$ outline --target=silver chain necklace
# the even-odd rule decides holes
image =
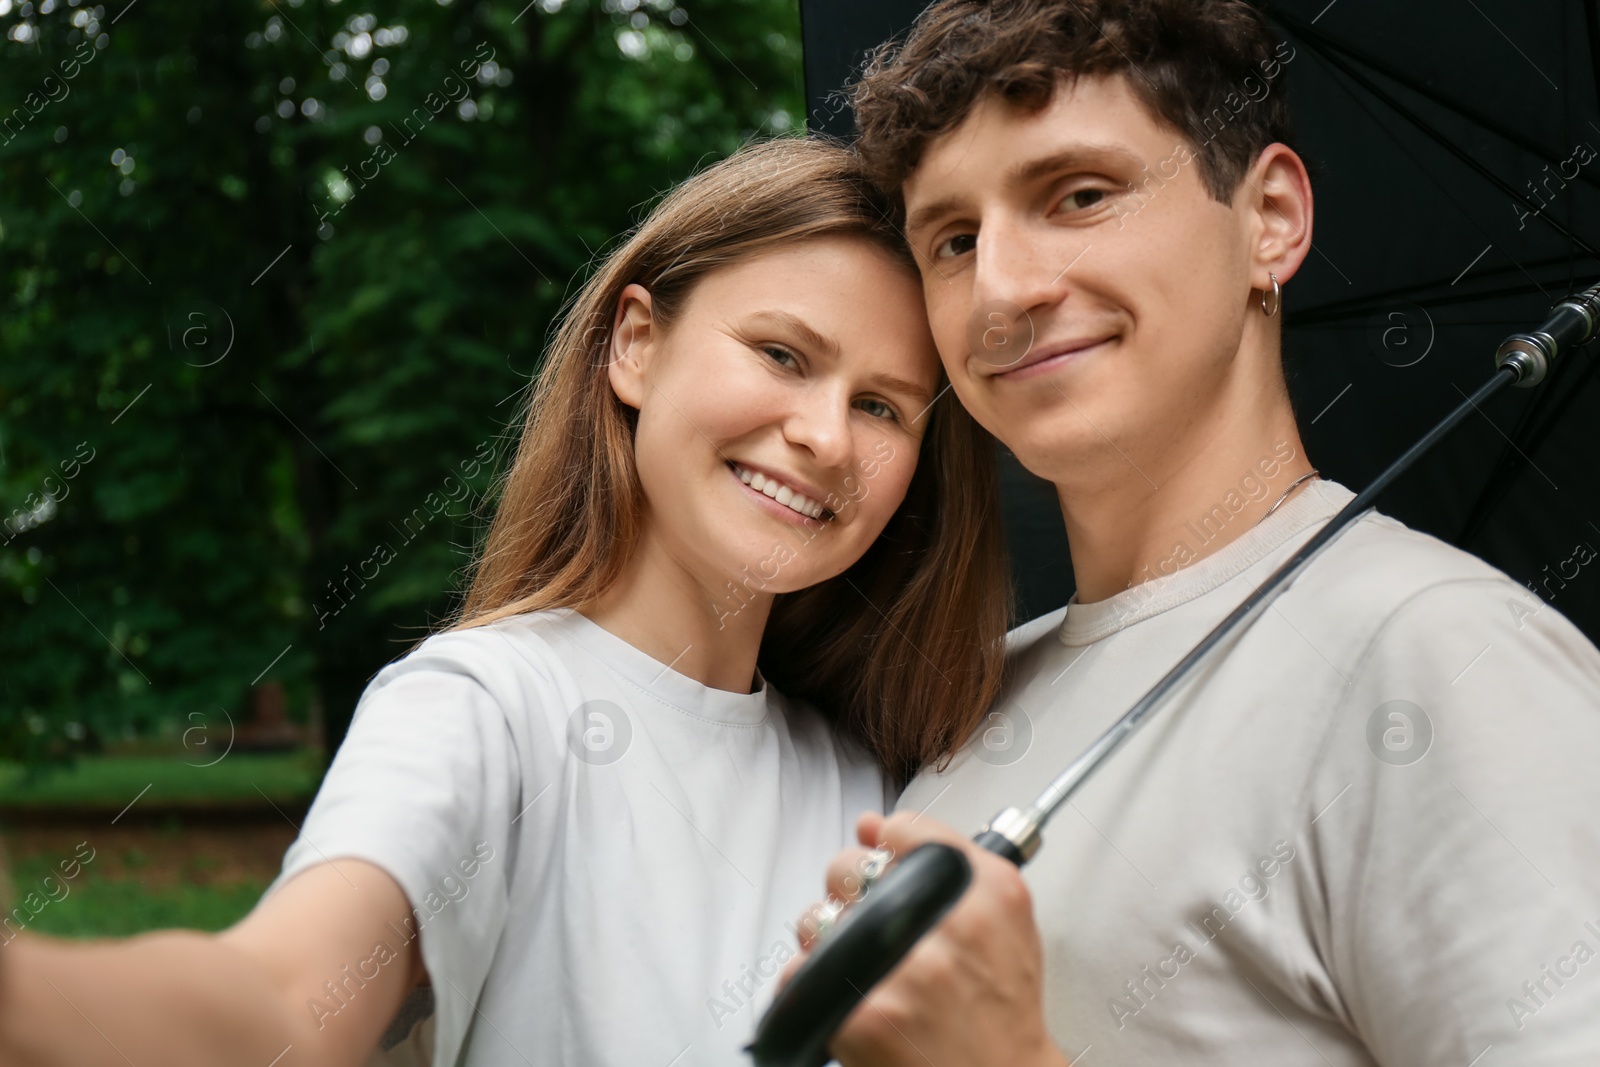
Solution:
[[[1258,526],[1277,509],[1297,486],[1308,479],[1321,476],[1317,470],[1313,469],[1292,482],[1256,524]]]

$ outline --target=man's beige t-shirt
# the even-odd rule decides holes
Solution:
[[[1246,631],[1235,635],[1048,824],[1041,851],[1025,870],[1046,952],[1046,1021],[1058,1046],[1091,1067],[1140,1064],[1467,1067],[1600,1064],[1600,652],[1549,603],[1480,560],[1372,511],[1321,552]],[[1017,678],[985,726],[944,773],[920,776],[898,803],[973,832],[1004,806],[1024,805],[1353,495],[1338,483],[1314,481],[1253,530],[1188,567],[1093,604],[1072,603],[1011,635]]]

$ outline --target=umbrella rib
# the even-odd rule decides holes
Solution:
[[[1533,453],[1555,428],[1568,408],[1600,370],[1600,359],[1591,358],[1581,376],[1569,384],[1556,377],[1566,368],[1559,364],[1552,373],[1550,388],[1541,391],[1541,396],[1555,397],[1548,413],[1540,413],[1533,404],[1526,413],[1528,417],[1512,431],[1509,440],[1514,447],[1505,448],[1465,519],[1460,533],[1453,543],[1459,547],[1478,534],[1487,523],[1491,513],[1510,490],[1515,480],[1529,461],[1526,453]]]
[[[1471,505],[1454,544],[1464,546],[1486,527],[1494,511],[1511,491],[1519,474],[1531,461],[1529,454],[1535,452],[1554,430],[1570,406],[1600,370],[1600,360],[1591,358],[1588,366],[1572,383],[1562,379],[1573,377],[1566,366],[1559,364],[1553,369],[1550,384],[1525,407],[1509,438],[1510,447],[1503,449],[1494,466]],[[1583,6],[1591,60],[1591,73],[1596,83],[1596,98],[1600,103],[1600,0],[1588,0]]]
[[[1529,208],[1539,219],[1590,255],[1600,258],[1600,254],[1581,238],[1543,210],[1541,206],[1519,192],[1427,123],[1353,67],[1347,60],[1322,47],[1315,41],[1308,39],[1306,43],[1324,59],[1366,90],[1400,116],[1502,192]]]
[[[1312,48],[1412,124],[1530,209],[1530,201],[1502,185],[1496,176],[1463,155],[1441,135],[1354,70],[1327,53],[1335,50],[1385,75],[1420,96],[1502,138],[1548,164],[1560,167],[1545,147],[1501,127],[1486,116],[1453,101],[1347,45],[1280,13],[1278,19],[1302,36]],[[1593,361],[1577,380],[1564,387],[1553,403],[1542,405],[1537,401],[1555,396],[1555,390],[1546,390],[1526,408],[1508,439],[1512,444],[1503,450],[1473,502],[1454,542],[1458,547],[1477,535],[1527,464],[1527,456],[1516,448],[1518,441],[1532,452],[1553,431],[1566,409],[1600,369],[1600,361]],[[1584,5],[1592,72],[1600,100],[1600,0],[1589,0]],[[1443,298],[1442,302],[1451,303],[1528,291],[1524,286],[1493,293],[1474,293],[1469,297]],[[1546,219],[1552,227],[1593,255],[1587,245],[1552,219]],[[1584,183],[1600,187],[1600,182],[1581,174]],[[1545,218],[1541,206],[1537,217]],[[1298,324],[1303,315],[1293,316]]]
[[[1455,205],[1467,222],[1483,236],[1488,237],[1474,215],[1458,202],[1446,185],[1435,177],[1430,171],[1393,132],[1377,118],[1364,100],[1348,86],[1334,79],[1383,134],[1391,139],[1405,156],[1411,160],[1421,174],[1435,184],[1443,195]],[[1454,154],[1479,170],[1494,183],[1503,184],[1491,173],[1479,167],[1470,157],[1463,155],[1449,142],[1361,77],[1335,57],[1314,49],[1323,59],[1366,87],[1404,117],[1408,119]],[[1549,301],[1550,295],[1521,262],[1507,252],[1506,257]],[[1572,235],[1568,237],[1592,256],[1599,258],[1587,245]],[[1546,218],[1550,225],[1565,232],[1564,228],[1552,219]]]
[[[1312,325],[1328,322],[1336,322],[1387,307],[1392,307],[1396,298],[1410,298],[1419,303],[1425,302],[1432,306],[1465,303],[1545,291],[1540,285],[1527,283],[1509,284],[1494,288],[1450,291],[1448,281],[1441,278],[1410,286],[1385,288],[1377,294],[1306,307],[1287,315],[1285,322],[1290,325]],[[1571,265],[1567,257],[1530,264],[1534,268]],[[1494,268],[1484,274],[1485,279],[1516,273],[1514,268]],[[1552,281],[1556,286],[1567,286],[1567,281]]]
[[[1422,97],[1494,134],[1552,166],[1558,167],[1562,161],[1545,145],[1503,126],[1487,115],[1443,95],[1423,82],[1387,65],[1354,47],[1310,26],[1291,16],[1278,12],[1274,17],[1311,43],[1343,54],[1362,63]],[[1579,180],[1600,189],[1600,179],[1579,171]],[[1596,0],[1588,0],[1587,9],[1594,13]],[[1596,67],[1596,76],[1600,79],[1600,67]]]
[[[1585,18],[1591,61],[1591,72],[1596,84],[1596,101],[1600,104],[1600,0],[1588,0],[1584,5]]]
[[[1367,103],[1347,85],[1334,79],[1352,100],[1416,167],[1421,174],[1430,180],[1451,203],[1455,205],[1467,222],[1483,236],[1489,237],[1478,222],[1475,216],[1458,201],[1447,186],[1432,174],[1430,170],[1411,152],[1410,148],[1373,114]],[[1336,57],[1312,47],[1326,61],[1366,88],[1390,107],[1471,166],[1477,167],[1476,162],[1458,153],[1455,147],[1368,81]],[[1549,300],[1549,295],[1521,263],[1507,253],[1507,257]],[[1495,176],[1485,173],[1492,182],[1499,182]],[[1584,245],[1585,250],[1595,254]]]

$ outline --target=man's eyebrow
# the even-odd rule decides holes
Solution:
[[[1008,187],[1024,185],[1059,171],[1101,165],[1109,163],[1137,170],[1145,165],[1145,161],[1135,153],[1120,144],[1106,143],[1080,143],[1047,156],[1021,163],[1007,172],[1003,180]]]
[[[908,239],[938,220],[950,215],[958,214],[965,208],[967,201],[959,196],[949,196],[919,208],[908,214],[905,230]]]
[[[1145,161],[1122,145],[1116,144],[1081,143],[1044,156],[1022,162],[1008,170],[1002,177],[1002,185],[1008,188],[1024,186],[1061,171],[1110,163],[1135,171],[1145,165]],[[968,209],[969,199],[958,194],[946,197],[912,211],[908,216],[905,230],[908,235],[916,233],[942,218]]]

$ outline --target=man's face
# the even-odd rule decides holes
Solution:
[[[1210,197],[1184,137],[1152,116],[1120,76],[1081,78],[1039,112],[1027,113],[992,95],[981,100],[957,128],[931,141],[903,190],[907,212],[907,237],[920,263],[933,335],[961,403],[1032,471],[1057,482],[1072,481],[1097,468],[1160,483],[1183,462],[1180,447],[1226,428],[1205,424],[1228,390],[1250,387],[1234,371],[1250,297],[1250,249],[1260,233],[1245,205],[1249,184],[1227,205]]]

